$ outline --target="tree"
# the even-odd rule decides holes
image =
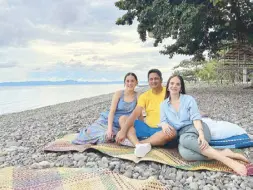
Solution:
[[[175,70],[173,73],[173,75],[179,75],[183,77],[185,81],[191,82],[189,81],[195,81],[196,83],[196,73],[199,71],[194,70],[184,69],[182,70]]]
[[[146,41],[147,33],[152,33],[155,40],[153,45],[156,46],[167,38],[171,38],[175,40],[175,43],[165,45],[161,53],[173,57],[174,54],[193,55],[197,58],[203,57],[203,53],[207,51],[209,57],[215,57],[218,51],[227,43],[236,41],[239,42],[247,42],[253,45],[253,3],[248,0],[120,0],[114,4],[121,10],[125,10],[127,12],[115,22],[119,25],[131,25],[136,18],[139,23],[137,30],[142,41]]]
[[[210,61],[205,63],[203,67],[198,73],[199,74],[197,74],[200,79],[204,81],[208,81],[208,83],[211,81],[217,80],[217,71],[216,73],[217,62],[216,60],[212,60]]]
[[[193,59],[188,59],[190,60],[185,60],[181,61],[179,65],[176,66],[172,69],[177,71],[181,74],[179,75],[182,75],[185,79],[187,76],[188,80],[194,80],[196,83],[197,81],[198,76],[197,75],[200,69],[199,67],[203,65],[204,64],[204,60],[200,61]],[[178,69],[180,70],[177,70]]]

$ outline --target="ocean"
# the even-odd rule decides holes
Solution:
[[[93,85],[68,85],[34,86],[26,86],[0,87],[0,115],[8,113],[18,112],[42,107],[75,100],[92,97],[94,96],[111,93],[124,88],[123,84],[95,84],[97,85],[91,84]]]

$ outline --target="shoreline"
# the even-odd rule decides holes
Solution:
[[[13,112],[0,114],[0,118],[3,116],[5,116],[13,114],[25,114],[31,112],[35,112],[43,111],[40,109],[54,109],[55,106],[64,106],[64,104],[69,104],[78,102],[82,103],[84,101],[88,99],[91,99],[91,101],[97,101],[93,99],[96,98],[101,99],[105,98],[106,99],[110,97],[115,93],[113,92],[109,93],[92,96],[93,97],[87,97],[74,100],[67,101],[53,104],[40,107],[36,108],[29,109],[21,111],[15,111]],[[203,88],[228,88],[226,89],[234,88],[234,86],[230,85],[229,86],[213,84],[202,83],[198,83],[196,84],[192,82],[193,83],[188,83],[187,81],[186,86],[187,86],[186,90],[188,93],[188,90],[192,91],[199,88],[205,89]],[[148,89],[149,89],[149,85],[139,85],[137,91],[143,92]],[[248,87],[248,85],[242,84],[235,86],[237,88],[241,88],[241,90],[251,90],[251,88],[247,89],[244,87]],[[163,84],[163,86],[166,86],[166,84]]]
[[[143,175],[141,171],[136,170],[141,167],[143,171],[149,167],[157,168],[155,173],[149,173],[154,176],[171,189],[183,189],[182,185],[190,185],[186,180],[191,181],[200,189],[206,188],[213,189],[230,189],[234,187],[238,189],[253,189],[253,181],[252,177],[242,177],[226,173],[205,171],[196,171],[198,172],[180,170],[162,164],[142,162],[138,164],[128,161],[113,158],[97,152],[71,153],[47,153],[43,152],[43,147],[54,140],[67,134],[79,132],[78,130],[90,124],[96,120],[101,112],[109,108],[111,103],[111,97],[113,93],[78,100],[21,112],[4,115],[0,115],[0,168],[11,166],[37,167],[36,165],[43,167],[100,167],[98,163],[102,158],[109,163],[115,161],[121,165],[133,168],[132,172],[128,177],[139,179],[145,179],[149,177]],[[242,127],[251,135],[253,135],[253,90],[245,90],[241,87],[236,86],[222,87],[204,87],[194,86],[187,89],[187,93],[195,97],[198,103],[200,110],[208,113],[211,118],[218,120],[223,120],[235,123]],[[253,147],[244,149],[243,150],[250,160],[253,161]],[[222,182],[217,181],[211,176],[217,176]],[[125,170],[120,171],[115,169],[110,169],[123,174]],[[87,159],[80,162],[77,158],[83,159],[84,157]],[[243,183],[243,187],[239,186]],[[46,163],[47,165],[41,165]]]
[[[109,94],[104,94],[90,97],[86,98],[83,98],[75,100],[68,101],[54,104],[41,107],[32,109],[29,109],[21,111],[6,113],[0,114],[0,118],[1,116],[5,116],[15,114],[25,114],[25,112],[35,112],[39,111],[38,112],[43,110],[44,109],[49,109],[59,106],[64,106],[64,104],[73,104],[71,103],[75,104],[77,102],[81,102],[86,100],[89,99],[93,100],[95,98],[107,98],[107,96],[112,96],[113,93],[107,93]]]
[[[0,111],[0,117],[4,115],[14,114],[18,114],[19,113],[33,110],[50,107],[57,106],[61,104],[74,102],[77,101],[82,101],[83,99],[99,97],[100,96],[106,96],[111,95],[115,92],[112,92],[108,91],[110,92],[105,92],[102,94],[95,95],[97,94],[96,92],[92,95],[88,94],[88,96],[86,95],[88,97],[76,97],[71,100],[65,100],[67,99],[57,102],[58,101],[54,101],[54,103],[50,102],[48,102],[48,105],[43,105],[43,103],[39,103],[39,105],[36,105],[36,103],[36,101],[34,100],[31,102],[35,103],[34,105],[32,104],[30,104],[30,108],[24,108],[24,110],[20,110],[20,112],[17,108],[11,109],[15,111],[6,112],[2,112]],[[136,91],[142,91],[140,90],[145,89],[149,86],[145,85],[141,85],[136,88]],[[0,110],[5,110],[4,109],[4,107],[0,107]],[[20,106],[17,103],[16,107]],[[11,110],[7,107],[6,106],[7,110]],[[43,102],[43,99],[39,100],[42,102]],[[124,89],[123,85],[122,88],[123,89]],[[11,102],[10,105],[12,105]],[[62,99],[61,97],[60,100]],[[118,85],[117,83],[116,85]],[[49,85],[48,87],[50,87]],[[119,89],[120,91],[120,88]]]

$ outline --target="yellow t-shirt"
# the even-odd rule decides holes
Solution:
[[[159,127],[157,126],[160,122],[160,105],[162,101],[163,101],[165,97],[166,89],[164,86],[163,89],[159,94],[154,94],[151,89],[147,91],[139,96],[137,106],[140,106],[145,109],[146,115],[146,124],[153,128]]]

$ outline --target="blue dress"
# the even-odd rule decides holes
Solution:
[[[105,143],[106,141],[106,132],[108,128],[108,120],[109,110],[101,113],[100,116],[94,123],[87,127],[82,129],[79,133],[74,141],[71,142],[74,144],[94,144]],[[113,121],[113,133],[116,134],[119,130],[119,118],[124,115],[128,116],[132,113],[135,108],[137,104],[137,92],[134,99],[132,102],[128,102],[124,101],[124,91],[122,91],[121,95],[118,102]]]

